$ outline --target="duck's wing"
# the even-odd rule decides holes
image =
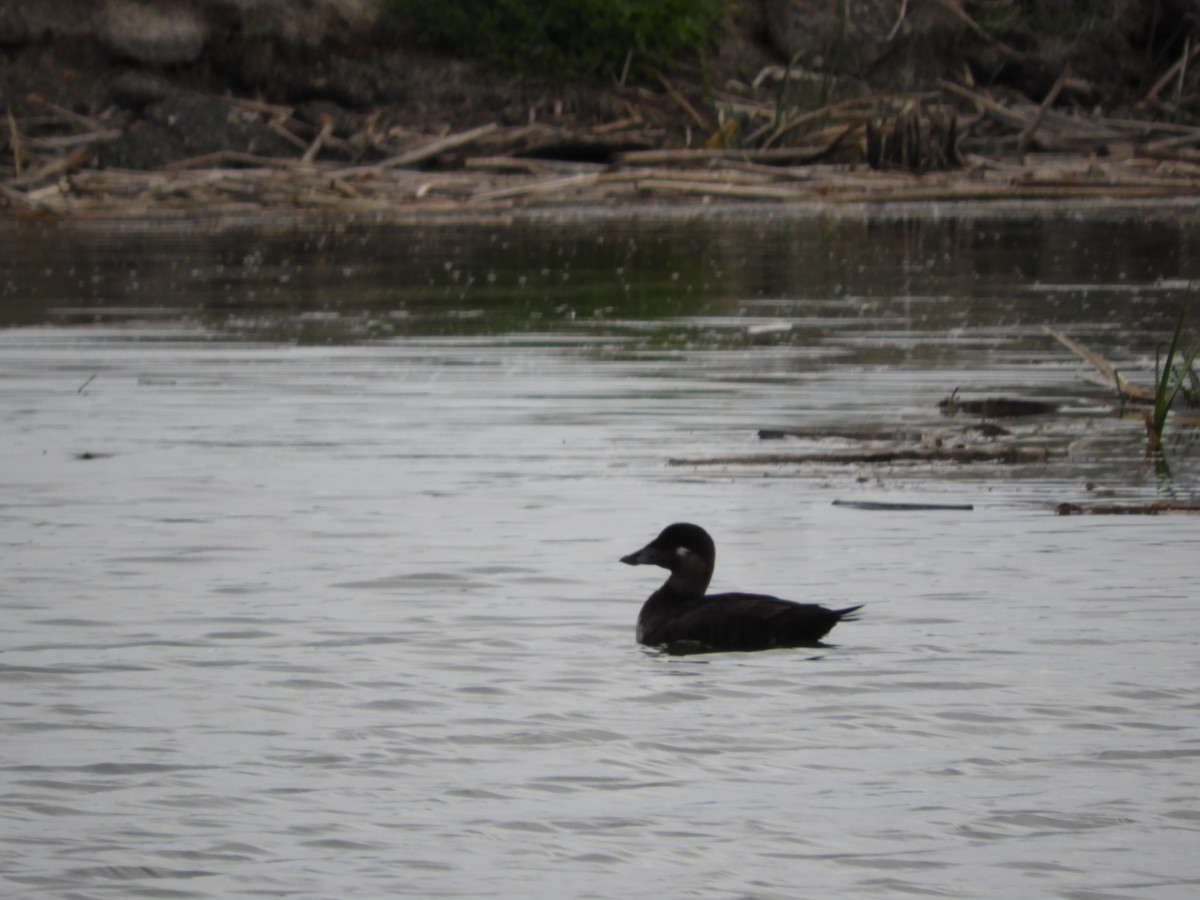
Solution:
[[[712,651],[748,651],[784,647],[815,645],[840,621],[857,610],[858,606],[835,610],[815,604],[802,604],[767,595],[742,593],[710,594],[689,609],[671,617],[655,630],[655,644],[688,646],[693,652],[702,647]]]

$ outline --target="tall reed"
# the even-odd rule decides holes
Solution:
[[[1184,325],[1187,306],[1186,297],[1181,306],[1179,318],[1160,369],[1156,354],[1156,374],[1154,407],[1146,412],[1146,424],[1148,435],[1148,453],[1161,453],[1162,445],[1162,435],[1169,412],[1179,392],[1189,380],[1195,381],[1197,377],[1193,365],[1200,348],[1200,340],[1185,355],[1178,367],[1175,362]]]

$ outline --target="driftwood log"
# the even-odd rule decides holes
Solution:
[[[976,400],[960,399],[956,390],[948,397],[940,401],[938,405],[943,415],[953,416],[959,413],[987,418],[1016,418],[1054,414],[1057,410],[1057,404],[1045,401],[1032,400],[1021,398],[993,397]]]
[[[974,507],[972,504],[945,504],[875,501],[853,501],[833,500],[832,505],[841,507],[871,511],[973,511]]]
[[[1063,515],[1091,514],[1096,515],[1155,515],[1174,512],[1200,512],[1200,504],[1169,501],[1153,501],[1146,503],[1080,504],[1062,503],[1055,507],[1056,514]]]
[[[746,465],[761,466],[818,464],[867,464],[952,462],[957,463],[1038,464],[1066,457],[1068,452],[1062,448],[1040,447],[999,446],[995,447],[906,447],[819,453],[787,454],[761,454],[669,459],[669,466],[742,466]]]

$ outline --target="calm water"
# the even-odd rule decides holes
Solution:
[[[7,897],[939,897],[1192,898],[1200,889],[1200,635],[1197,520],[1183,516],[1055,517],[1056,503],[1200,496],[1200,446],[1187,428],[1168,428],[1169,475],[1144,460],[1141,425],[1109,417],[1090,372],[1040,330],[1051,323],[1102,349],[1128,377],[1148,383],[1200,249],[1190,225],[1112,221],[593,223],[589,226],[197,237],[12,231],[0,251],[0,605],[0,888]],[[827,603],[867,603],[862,620],[839,627],[825,650],[666,658],[635,645],[632,625],[659,572],[617,564],[670,520],[702,522],[719,543],[715,588],[760,590]],[[1062,403],[1061,415],[1014,425],[1022,441],[1069,444],[1068,460],[1021,467],[669,466],[670,459],[836,448],[840,442],[759,442],[757,428],[851,423],[950,427],[935,405],[956,387],[966,396],[1027,396]],[[870,512],[831,504],[835,499],[973,504],[971,512]]]

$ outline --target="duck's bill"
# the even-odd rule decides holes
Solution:
[[[630,565],[652,564],[657,564],[658,558],[656,551],[651,545],[620,558],[620,562]]]

